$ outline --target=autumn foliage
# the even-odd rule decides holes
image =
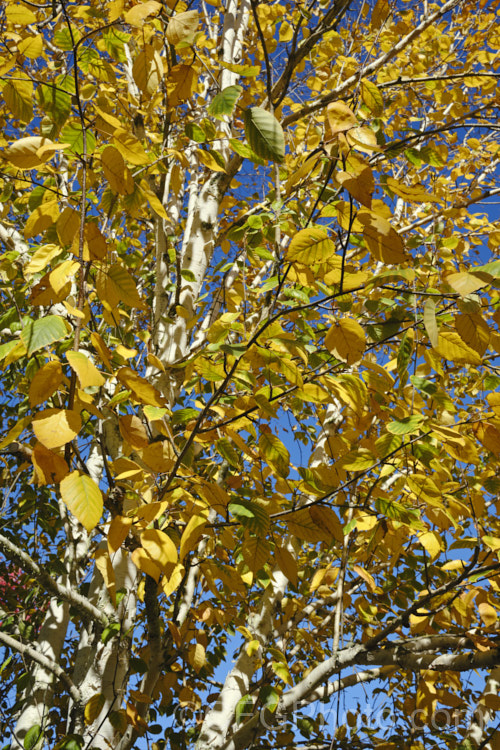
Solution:
[[[6,748],[76,750],[328,748],[406,749],[500,747],[494,716],[500,706],[497,627],[499,598],[500,318],[500,234],[496,205],[499,169],[499,9],[495,1],[278,0],[123,0],[49,3],[9,0],[0,9],[0,355],[2,482],[0,549],[10,571],[0,577],[1,725]],[[376,706],[384,720],[371,725],[366,708]]]

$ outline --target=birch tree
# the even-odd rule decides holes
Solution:
[[[495,1],[249,0],[8,1],[0,10],[0,246],[2,441],[0,640],[1,657],[0,726],[6,750],[80,750],[244,750],[251,748],[497,748],[498,677],[500,382],[498,219],[499,10]]]

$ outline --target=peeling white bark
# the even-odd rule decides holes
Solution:
[[[30,680],[24,694],[24,700],[25,704],[17,721],[11,740],[11,750],[19,750],[23,745],[24,737],[31,727],[37,725],[43,729],[47,722],[48,714],[52,704],[54,672],[41,664],[37,663],[30,669]],[[69,606],[67,602],[60,602],[56,599],[52,598],[36,643],[36,651],[52,663],[58,665],[64,643],[69,622]]]
[[[472,719],[471,724],[466,734],[466,738],[472,741],[476,746],[480,746],[487,750],[492,750],[496,747],[495,743],[488,742],[484,745],[482,745],[488,734],[488,725],[496,714],[496,710],[488,707],[486,703],[488,696],[498,696],[500,691],[500,667],[496,667],[491,672],[488,678]]]
[[[260,663],[259,654],[249,656],[244,643],[240,651],[234,666],[227,676],[223,687],[213,708],[206,714],[197,744],[197,750],[205,750],[223,747],[230,728],[234,726],[236,706],[241,697],[248,693],[251,679]],[[259,641],[262,649],[268,641],[273,629],[273,613],[277,602],[281,602],[287,586],[288,580],[280,570],[274,570],[273,577],[256,609],[248,618],[247,625],[254,639]]]
[[[74,705],[69,717],[71,730],[79,732],[84,736],[84,743],[90,743],[95,750],[107,750],[115,744],[115,730],[109,719],[109,712],[120,709],[127,684],[126,678],[131,650],[131,634],[136,615],[137,599],[136,593],[139,577],[139,572],[126,551],[118,550],[115,554],[113,561],[117,590],[123,589],[127,592],[115,611],[115,621],[120,623],[120,634],[103,643],[101,630],[94,627],[88,627],[81,637],[72,680],[81,692],[81,705]],[[99,572],[95,571],[92,582],[90,596],[94,598],[97,605],[109,612],[114,610]],[[88,700],[95,694],[102,694],[104,698],[104,705],[98,717],[90,726],[84,727],[83,711]]]

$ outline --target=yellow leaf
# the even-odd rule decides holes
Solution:
[[[332,103],[327,106],[326,115],[327,119],[326,134],[327,141],[332,136],[338,133],[346,131],[352,128],[357,127],[358,123],[357,119],[353,111],[342,101],[338,101]]]
[[[374,189],[374,180],[372,171],[368,165],[365,168],[357,172],[345,171],[341,171],[336,174],[336,179],[350,194],[354,198],[367,207],[371,208],[372,196]]]
[[[280,569],[293,585],[296,587],[298,583],[298,566],[296,558],[292,555],[286,547],[282,547],[277,545],[274,552],[276,563]]]
[[[137,480],[145,474],[145,470],[140,465],[133,461],[124,457],[120,457],[113,462],[113,468],[116,473],[115,479],[133,478]]]
[[[178,588],[182,581],[184,576],[185,570],[184,566],[180,563],[175,566],[170,574],[163,577],[161,584],[164,593],[167,598]]]
[[[445,331],[439,334],[438,343],[435,349],[439,355],[448,360],[463,364],[479,365],[481,362],[481,356],[464,342],[458,333],[451,331]]]
[[[79,213],[67,205],[58,218],[56,224],[56,230],[60,241],[62,245],[70,245],[73,241],[76,235],[79,230],[81,218]]]
[[[116,598],[116,578],[108,550],[98,547],[95,553],[95,558],[96,566],[102,576],[112,603],[115,608],[117,603]]]
[[[8,432],[6,436],[0,442],[0,450],[8,446],[12,442],[16,441],[26,427],[30,424],[32,420],[31,416],[27,416],[18,421]]]
[[[45,144],[53,144],[55,148],[58,146],[46,138],[35,136],[31,136],[22,138],[11,144],[5,152],[5,155],[9,162],[21,169],[32,169],[38,167],[49,158],[49,154],[44,152],[41,158],[38,154],[38,150]]]
[[[378,87],[374,83],[364,77],[360,83],[360,91],[363,102],[374,115],[378,117],[383,113],[384,103],[382,94]]]
[[[62,367],[59,361],[51,361],[44,365],[41,369],[36,372],[31,382],[29,389],[29,399],[31,408],[36,406],[51,397],[63,382],[64,378]]]
[[[65,476],[69,473],[69,468],[65,460],[60,456],[46,448],[41,443],[37,442],[33,450],[32,460],[37,480],[38,486],[60,483]]]
[[[107,539],[109,554],[114,554],[121,546],[127,537],[132,525],[132,518],[117,515],[112,520],[108,531],[108,535]]]
[[[167,83],[167,90],[170,107],[175,107],[181,102],[187,100],[192,94],[196,85],[197,80],[194,69],[191,65],[181,64],[173,67],[170,71]]]
[[[36,437],[45,447],[50,449],[60,447],[73,440],[81,429],[81,422],[80,415],[75,411],[64,409],[48,409],[35,416],[33,420],[33,429]]]
[[[122,367],[117,372],[116,377],[127,389],[132,391],[133,398],[142,403],[160,407],[165,406],[164,400],[161,395],[148,380],[140,376],[129,367]]]
[[[441,541],[439,535],[433,531],[429,531],[419,535],[419,541],[428,553],[432,562],[438,557],[441,551]]]
[[[75,275],[81,266],[77,261],[71,260],[66,260],[56,266],[53,271],[50,272],[49,277],[50,286],[54,291],[57,294],[63,291],[66,285]]]
[[[201,163],[213,171],[220,172],[226,172],[225,168],[218,162],[212,152],[201,149],[197,149],[196,152],[197,156]]]
[[[481,356],[484,354],[490,342],[490,329],[485,321],[480,314],[474,313],[458,315],[454,320],[455,328],[461,339]]]
[[[330,397],[327,391],[322,388],[318,385],[313,383],[305,383],[303,387],[295,391],[294,395],[303,401],[314,403],[322,403],[328,401]]]
[[[134,80],[141,91],[145,94],[151,95],[155,93],[163,77],[163,65],[162,60],[157,50],[150,44],[146,44],[136,57],[133,65],[132,72]]]
[[[85,705],[84,714],[85,723],[88,725],[92,724],[97,718],[101,712],[104,706],[105,702],[105,698],[104,694],[99,693],[92,696]]]
[[[162,10],[162,4],[156,0],[146,0],[148,1],[136,5],[126,12],[124,18],[125,22],[131,25],[139,27],[143,25],[145,19],[152,15],[156,15]]]
[[[244,540],[241,549],[241,553],[244,561],[249,570],[252,574],[252,580],[259,570],[263,568],[269,560],[270,554],[270,550],[269,545],[266,539],[262,537],[250,536]]]
[[[363,236],[368,247],[375,259],[387,264],[396,264],[403,263],[406,259],[403,243],[402,239],[387,220],[373,211],[363,209],[358,212],[356,219],[363,224]]]
[[[166,32],[166,37],[168,42],[175,47],[183,42],[190,41],[197,29],[198,25],[198,11],[192,10],[179,13],[169,20]]]
[[[23,55],[29,59],[36,59],[42,56],[43,50],[43,36],[40,34],[26,37],[18,43],[18,50],[19,54]]]
[[[9,79],[4,83],[2,92],[5,103],[15,117],[25,123],[29,123],[33,116],[33,96],[34,92],[33,83],[31,79],[21,72],[18,72],[15,78]]]
[[[19,4],[7,3],[5,9],[5,15],[9,24],[15,25],[26,26],[37,22],[37,17],[34,12],[25,5]]]
[[[312,505],[309,509],[309,513],[314,523],[320,528],[326,530],[333,540],[340,542],[342,542],[344,537],[343,528],[336,513],[332,509],[322,505]]]
[[[126,165],[123,157],[119,150],[112,146],[107,146],[101,154],[101,163],[104,174],[113,192],[124,195],[128,195],[134,192],[134,181],[131,173]]]
[[[108,370],[112,371],[112,366],[110,362],[112,355],[109,349],[108,349],[100,335],[96,333],[92,333],[90,337],[92,345],[96,350],[101,360],[107,368]]]
[[[99,522],[103,511],[103,502],[102,493],[91,477],[78,471],[74,471],[63,479],[60,484],[61,498],[71,512],[86,529],[88,532],[92,531]]]
[[[349,364],[353,364],[361,360],[366,347],[366,339],[364,331],[358,322],[353,319],[348,318],[344,318],[332,326],[327,333],[325,337],[325,346],[336,358]]]
[[[180,545],[179,558],[182,561],[188,552],[190,552],[197,544],[207,524],[207,520],[206,516],[192,515],[189,520],[183,532]]]
[[[148,184],[145,180],[141,180],[140,189],[142,193],[157,216],[164,219],[168,220],[168,215],[163,205],[160,200],[153,191],[149,188]]]
[[[485,602],[478,603],[478,610],[481,618],[486,627],[491,627],[495,625],[497,621],[498,617],[497,612],[495,608],[489,604]]]
[[[462,272],[450,274],[445,277],[445,281],[452,287],[452,289],[463,297],[465,297],[474,292],[487,285],[488,282],[479,278],[472,273]]]
[[[382,148],[379,146],[375,132],[368,127],[364,126],[354,128],[346,134],[346,138],[349,145],[362,152],[370,154],[376,151],[382,151]]]
[[[295,261],[309,266],[324,262],[331,258],[336,252],[335,243],[329,237],[327,231],[323,226],[304,228],[294,235],[287,250],[287,259],[290,261]]]
[[[114,144],[125,160],[135,166],[141,166],[149,163],[149,158],[144,149],[140,141],[131,134],[121,128],[114,130],[113,139]]]
[[[487,422],[475,422],[472,426],[475,435],[482,445],[495,455],[500,457],[500,431],[493,425]]]
[[[271,467],[275,469],[279,476],[285,477],[288,476],[290,464],[290,456],[286,447],[278,437],[269,432],[262,432],[259,441],[259,451],[261,455]]]
[[[159,566],[154,562],[144,548],[139,547],[134,549],[131,556],[133,562],[138,569],[150,576],[158,583],[162,572]]]
[[[172,468],[175,462],[175,455],[171,445],[167,441],[163,440],[152,443],[141,450],[141,457],[145,464],[155,473],[166,473]]]
[[[381,28],[391,13],[391,8],[389,4],[388,0],[377,0],[372,12],[370,20],[370,26],[372,30],[377,30]]]
[[[56,222],[60,212],[59,207],[59,202],[56,200],[52,201],[48,201],[35,208],[26,221],[24,228],[24,237],[28,239],[41,233]]]
[[[84,389],[88,387],[99,387],[105,384],[105,379],[90,360],[83,352],[67,351],[66,353],[66,357],[71,367],[77,375],[81,388]]]
[[[24,270],[25,275],[29,275],[37,273],[43,270],[50,262],[54,258],[63,252],[63,249],[57,245],[53,244],[48,244],[40,247],[36,250],[30,260],[25,267]]]
[[[424,187],[420,184],[408,186],[391,177],[386,177],[386,184],[389,189],[398,196],[407,201],[421,203],[439,202],[440,199],[432,194],[427,193]]]
[[[439,331],[437,324],[435,312],[435,303],[432,298],[428,298],[425,302],[424,306],[423,315],[424,326],[429,337],[429,341],[433,347],[437,347]]]
[[[171,538],[165,533],[156,529],[147,529],[141,533],[140,538],[142,546],[153,562],[163,571],[167,571],[169,566],[173,566],[177,564],[178,560],[177,548]]]
[[[133,449],[141,449],[149,444],[149,439],[142,421],[135,415],[129,415],[120,416],[119,421],[119,428],[122,436],[130,445]]]
[[[288,527],[290,533],[307,542],[313,543],[317,543],[322,540],[330,542],[332,538],[315,524],[307,508],[303,508],[295,512],[289,516]]]
[[[120,301],[131,307],[143,308],[143,303],[138,293],[135,281],[125,268],[119,264],[113,264],[107,268],[103,268],[99,270],[96,281],[96,290],[100,300],[109,304],[110,308],[115,308]]]
[[[200,671],[205,664],[206,660],[206,654],[204,646],[200,643],[190,645],[188,652],[188,660],[191,665],[197,673]]]
[[[359,565],[353,565],[353,571],[359,575],[367,584],[369,589],[372,593],[376,592],[379,593],[380,591],[377,586],[373,577],[370,573]]]

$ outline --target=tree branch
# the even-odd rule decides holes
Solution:
[[[97,623],[103,627],[107,627],[109,623],[108,617],[96,607],[87,599],[77,592],[67,587],[62,585],[45,571],[24,551],[5,536],[0,533],[0,549],[6,556],[10,560],[16,563],[27,573],[33,576],[45,589],[74,607],[84,619],[89,619]]]
[[[52,673],[64,683],[68,690],[72,698],[75,702],[79,702],[81,698],[80,692],[69,677],[59,665],[46,657],[27,644],[25,644],[0,630],[0,641],[10,648],[16,651],[23,656],[28,657]]]

